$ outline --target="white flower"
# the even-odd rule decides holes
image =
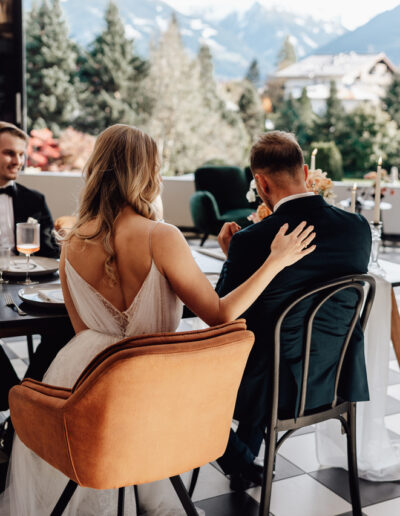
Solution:
[[[247,192],[246,197],[249,203],[252,203],[256,201],[256,195],[253,189],[251,189]]]

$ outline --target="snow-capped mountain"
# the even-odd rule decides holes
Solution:
[[[239,78],[244,75],[251,61],[256,57],[263,77],[274,71],[278,52],[285,37],[289,35],[296,49],[298,57],[302,57],[341,35],[346,31],[340,23],[315,20],[309,16],[303,16],[275,9],[267,9],[255,1],[247,10],[235,11],[222,18],[207,15],[207,11],[190,15],[177,12],[177,17],[180,25],[182,37],[185,46],[193,55],[197,52],[200,42],[208,43],[213,54],[216,75],[221,78]],[[161,31],[165,30],[174,10],[165,0],[142,0],[135,2],[131,0],[116,0],[129,37],[133,38],[137,51],[143,55],[147,54],[149,43],[157,39]],[[63,0],[62,5],[69,23],[72,39],[85,46],[101,31],[104,23],[104,11],[108,0]],[[24,0],[25,11],[30,9],[33,0]]]

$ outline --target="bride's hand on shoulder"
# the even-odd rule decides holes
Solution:
[[[310,245],[317,234],[313,231],[315,226],[307,226],[307,222],[303,221],[290,233],[286,233],[289,227],[287,223],[282,226],[276,235],[271,245],[271,250],[270,257],[272,258],[279,259],[280,263],[285,267],[293,264],[314,251],[317,245]]]

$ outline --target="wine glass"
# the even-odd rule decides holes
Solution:
[[[40,223],[18,223],[16,226],[16,247],[18,252],[25,254],[26,258],[26,276],[25,281],[18,283],[26,285],[31,285],[39,282],[32,281],[29,277],[30,261],[30,255],[40,250]]]
[[[10,248],[1,246],[0,249],[0,285],[5,284],[9,283],[8,282],[7,280],[3,279],[3,271],[7,270],[9,268],[10,260]]]

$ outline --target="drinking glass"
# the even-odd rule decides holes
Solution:
[[[40,224],[36,223],[18,223],[16,226],[16,247],[18,252],[25,254],[26,258],[26,277],[24,282],[19,282],[20,284],[29,285],[35,284],[39,282],[32,281],[29,277],[30,261],[30,255],[40,250]]]
[[[3,278],[3,271],[8,269],[9,268],[10,260],[10,248],[1,246],[0,249],[0,285],[8,283],[8,281],[4,279]]]

